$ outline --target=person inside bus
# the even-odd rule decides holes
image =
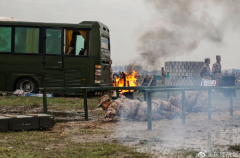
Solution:
[[[70,46],[69,46],[67,51],[66,54],[69,55],[75,55],[86,56],[87,54],[87,50],[86,48],[87,44],[85,39],[86,37],[84,38],[81,34],[81,33],[85,33],[85,32],[75,31],[68,30],[68,33],[71,34],[72,34],[70,39],[66,39],[71,41],[68,42],[70,42]]]
[[[67,44],[66,45],[67,49],[66,47],[66,55],[75,55],[76,41],[76,36],[73,31],[74,30],[67,30],[67,34],[66,41]]]
[[[73,34],[70,47],[68,48],[70,48],[70,52],[67,54],[71,55],[75,55],[76,45],[76,35]]]

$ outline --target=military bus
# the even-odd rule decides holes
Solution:
[[[16,89],[20,89],[28,93],[37,93],[39,87],[71,87],[106,86],[110,85],[109,81],[110,65],[110,43],[109,28],[102,23],[93,21],[85,21],[78,24],[56,23],[42,23],[32,22],[10,21],[0,21],[0,91],[13,91]]]

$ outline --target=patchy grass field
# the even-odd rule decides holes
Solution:
[[[84,107],[84,101],[82,96],[78,97],[61,97],[47,98],[48,104],[48,106],[50,110],[82,110]],[[24,97],[4,96],[0,96],[0,108],[8,106],[43,106],[43,98],[33,97]],[[97,101],[100,97],[89,97],[88,100],[88,108],[91,109],[95,109],[98,105]],[[213,104],[215,104],[220,100],[224,102],[224,104],[229,104],[229,97],[224,97],[222,93],[219,94],[220,99],[213,96],[212,99]],[[160,92],[158,93],[154,93],[152,97],[154,98],[152,99],[162,98],[160,99],[166,100],[167,98],[167,93],[165,92]],[[137,93],[134,93],[134,99],[140,98],[138,99],[144,100],[143,93],[139,92],[135,92]],[[236,98],[234,98],[234,105],[238,105],[240,104],[240,100]],[[171,97],[172,96],[177,96],[180,92],[175,91],[177,92],[170,92]],[[239,96],[240,94],[240,89],[236,91],[237,96]]]
[[[70,123],[60,124],[60,123],[56,125],[52,131],[28,131],[16,132],[0,133],[0,153],[1,157],[51,157],[125,157],[149,157],[149,155],[137,152],[136,149],[118,144],[108,139],[104,140],[111,131],[104,129],[99,128],[104,125],[92,126],[90,122],[90,124],[85,124],[83,127],[81,123],[72,124]],[[97,135],[103,139],[88,140],[90,134],[92,136]],[[78,136],[85,137],[87,140],[79,141],[76,137]]]
[[[138,152],[137,148],[133,147],[125,146],[119,143],[117,140],[109,136],[115,131],[115,123],[110,124],[108,123],[102,123],[98,121],[95,122],[91,121],[87,122],[83,121],[73,123],[57,123],[52,131],[28,131],[14,132],[0,133],[0,157],[152,157],[152,155]],[[62,111],[83,110],[83,97],[55,97],[53,98],[48,98],[48,109],[51,110]],[[0,96],[0,113],[3,108],[13,107],[39,107],[40,111],[42,111],[43,99],[35,97],[24,97]],[[219,95],[220,99],[212,96],[212,103],[216,106],[218,106],[221,111],[229,111],[230,103],[229,98],[224,98],[223,95]],[[99,97],[90,97],[88,100],[88,104],[89,112],[94,111],[98,105],[97,101]],[[198,152],[192,151],[181,151],[180,153],[173,156],[178,157],[188,157],[196,154]],[[160,98],[166,101],[167,93],[165,92],[153,94],[153,99]],[[240,97],[234,99],[234,110],[240,110]],[[143,93],[134,93],[134,99],[140,98],[139,99],[143,100]],[[228,149],[233,150],[239,151],[239,145],[234,145]],[[102,118],[103,115],[103,111],[96,111],[95,114]],[[180,92],[171,92],[171,95],[176,96]],[[240,91],[236,91],[238,97],[240,95]],[[146,127],[144,123],[144,129]]]
[[[47,98],[48,105],[48,109],[53,110],[82,110],[84,107],[84,101],[82,97],[73,97],[75,98],[70,97],[64,98],[66,97],[56,97],[52,98]],[[0,96],[0,108],[8,106],[43,106],[43,98],[33,97],[24,97],[6,96]],[[89,109],[92,109],[97,107],[97,99],[100,97],[90,97],[92,98],[88,98],[88,105]]]
[[[74,123],[70,122],[66,123],[57,123],[51,131],[26,131],[14,132],[0,133],[0,153],[1,157],[65,157],[150,157],[150,155],[148,154],[137,152],[135,148],[122,145],[115,140],[108,139],[108,137],[113,131],[109,130],[110,128],[105,128],[106,124],[91,122],[80,121]],[[31,108],[39,107],[41,112],[43,111],[43,98],[31,97],[0,96],[0,111],[5,108],[14,109],[18,109],[22,112],[27,111],[27,108]],[[48,98],[48,109],[51,110],[62,111],[83,110],[84,106],[82,97],[57,97],[53,98]],[[88,100],[88,105],[90,112],[98,106],[97,99],[100,97],[90,97]],[[94,114],[102,117],[104,113],[101,111],[95,111]],[[26,107],[26,109],[22,107]]]

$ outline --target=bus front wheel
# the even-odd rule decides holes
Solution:
[[[27,93],[37,93],[37,85],[35,81],[29,78],[23,78],[19,80],[18,79],[16,86],[16,88],[22,90]]]

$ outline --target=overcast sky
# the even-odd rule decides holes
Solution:
[[[1,0],[0,11],[0,17],[12,17],[19,21],[53,22],[68,23],[78,23],[82,21],[99,21],[105,24],[110,28],[111,46],[111,57],[113,60],[114,65],[130,64],[139,59],[139,53],[137,48],[138,44],[138,40],[144,32],[150,29],[154,29],[155,22],[159,25],[154,8],[150,5],[145,3],[144,0]],[[212,59],[212,64],[215,59],[215,55],[222,55],[222,65],[223,69],[240,68],[240,63],[238,59],[240,56],[239,52],[240,48],[240,32],[235,30],[229,29],[224,35],[223,42],[215,44],[207,40],[203,40],[196,49],[192,51],[189,55],[184,55],[179,51],[176,56],[169,59],[164,59],[164,61],[202,61],[208,57]],[[215,12],[216,17],[221,18],[221,13]],[[159,63],[159,68],[163,66],[163,62]],[[164,23],[166,22],[162,21],[160,22]]]

